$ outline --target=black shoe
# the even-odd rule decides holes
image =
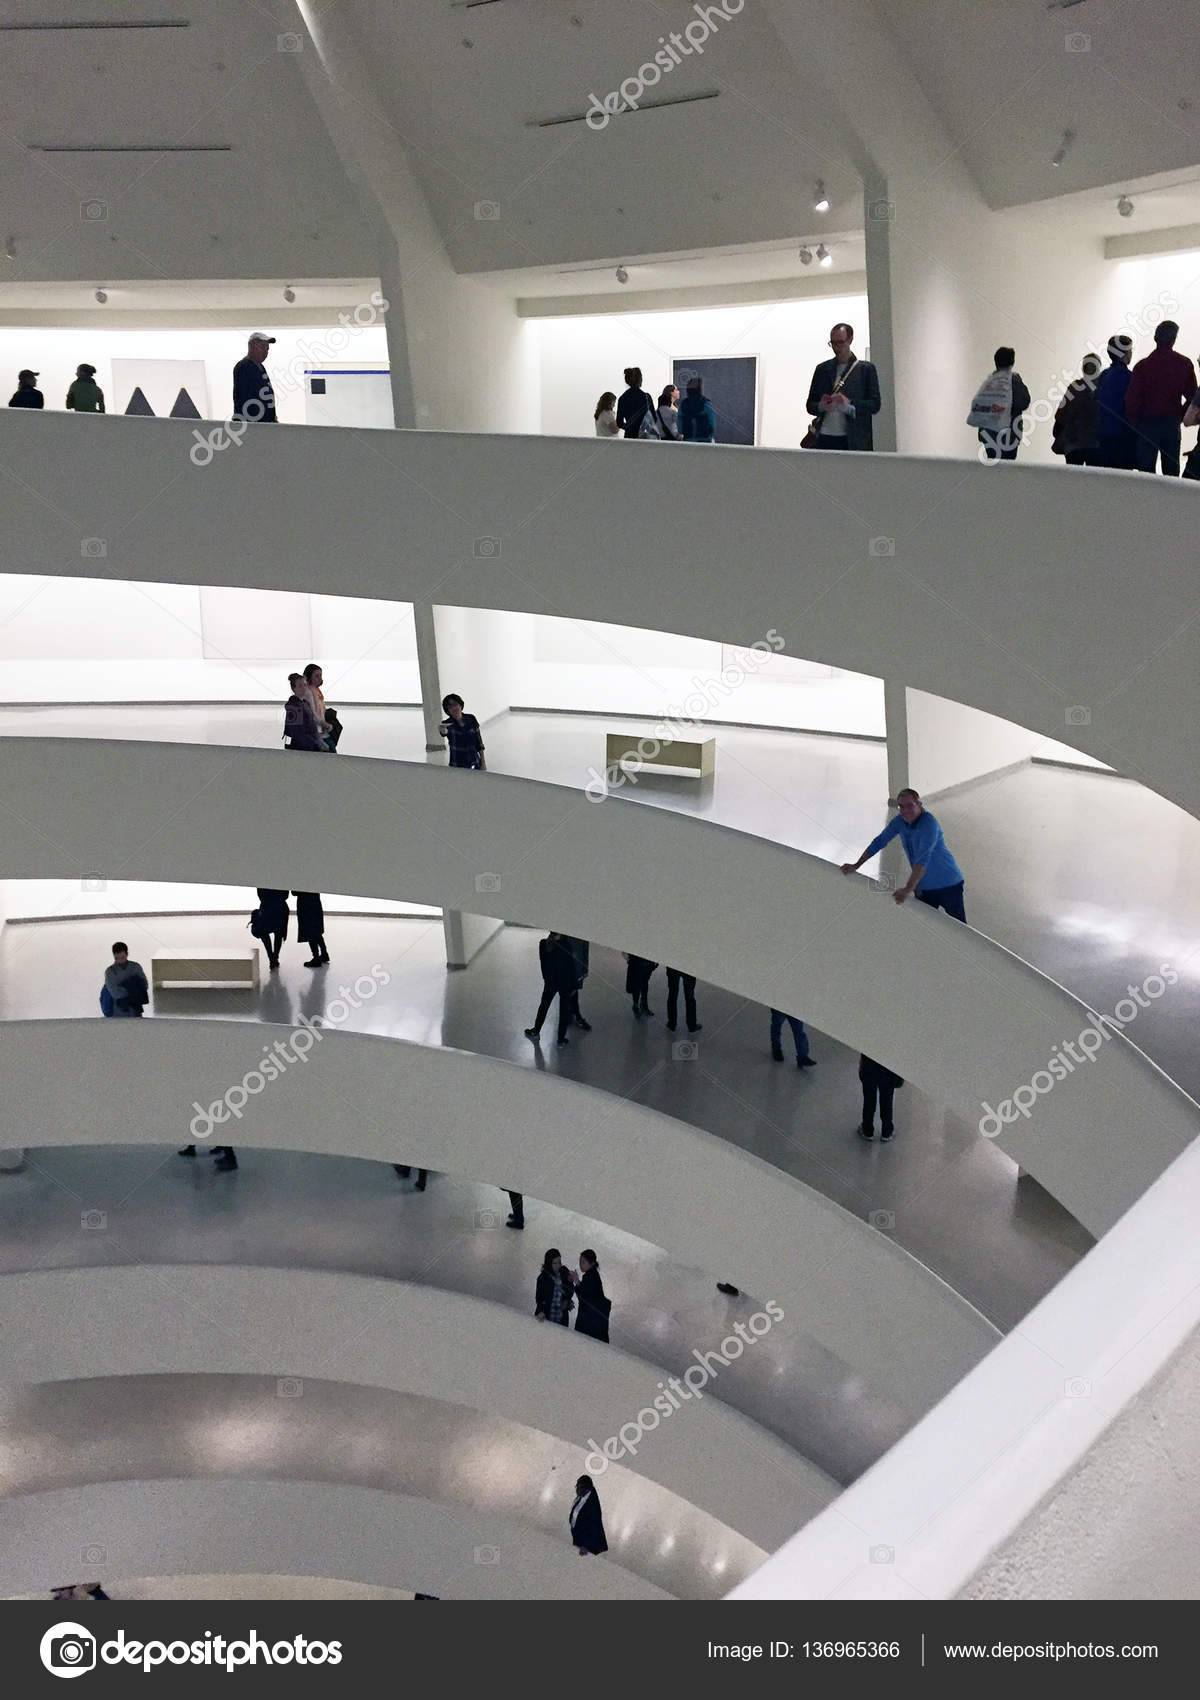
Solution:
[[[194,1144],[190,1144],[179,1150],[177,1154],[182,1157],[194,1158],[196,1155],[196,1149]]]
[[[592,1024],[581,1017],[576,1017],[574,1023],[576,1027],[584,1031],[592,1031]]]
[[[785,1059],[782,1049],[772,1049],[772,1059],[776,1062],[783,1062]]]
[[[677,1025],[675,1021],[668,1020],[666,1024],[667,1030],[675,1033]]]
[[[882,1142],[888,1142],[892,1140],[894,1136],[894,1130],[881,1131],[880,1138]]]
[[[869,1128],[862,1125],[859,1130],[860,1137],[868,1141],[873,1141],[874,1135],[873,1127]]]
[[[642,1013],[641,1009],[637,1003],[634,1003],[632,1007],[632,1013],[635,1018],[639,1018]]]
[[[515,1230],[523,1230],[525,1226],[523,1218],[518,1220],[514,1216],[510,1214],[506,1222],[506,1226]]]
[[[305,961],[303,965],[308,968],[315,968],[323,965],[325,959],[318,957],[314,957]]]
[[[557,1045],[561,1047],[569,1045],[570,1041],[568,1037],[564,1035],[557,1039]]]
[[[526,1037],[536,1042],[540,1039],[540,1029],[536,1027],[528,1027],[523,1031]]]
[[[717,1289],[718,1291],[728,1296],[739,1296],[740,1290],[733,1285],[725,1282],[717,1282]]]
[[[797,1058],[797,1068],[810,1068],[817,1065],[817,1060],[810,1055],[803,1058]]]
[[[689,1033],[694,1034],[702,1031],[702,1024],[697,1023],[697,1024],[688,1028]]]
[[[427,1180],[427,1172],[421,1172],[415,1185],[414,1190],[423,1192],[426,1188]]]
[[[214,1170],[225,1171],[237,1170],[238,1166],[236,1156],[229,1152],[227,1152],[215,1161]]]
[[[278,957],[271,957],[269,960],[269,972],[277,972],[280,968],[280,963]]]
[[[411,1165],[394,1164],[392,1165],[397,1175],[402,1178],[408,1178],[411,1173]]]

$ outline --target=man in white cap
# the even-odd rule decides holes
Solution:
[[[29,369],[22,369],[18,375],[18,388],[9,402],[9,407],[21,407],[35,409],[44,409],[44,395],[35,385],[39,374]]]
[[[264,364],[269,346],[277,339],[256,331],[249,338],[247,355],[236,363],[233,372],[233,418],[256,422],[276,423],[275,400],[272,385]]]

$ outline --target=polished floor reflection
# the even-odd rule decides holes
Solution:
[[[215,1476],[323,1482],[369,1487],[512,1517],[562,1542],[564,1563],[573,1561],[566,1523],[583,1454],[574,1446],[531,1428],[444,1402],[377,1388],[305,1379],[302,1397],[279,1397],[276,1378],[198,1374],[186,1376],[113,1377],[25,1386],[0,1394],[0,1425],[5,1457],[4,1496],[106,1481]],[[765,1554],[750,1541],[643,1476],[613,1464],[600,1480],[610,1561],[680,1598],[717,1598],[762,1562]],[[83,1530],[80,1545],[104,1544],[98,1531]]]

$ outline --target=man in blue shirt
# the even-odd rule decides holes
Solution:
[[[1125,417],[1125,399],[1131,378],[1130,365],[1133,345],[1130,336],[1117,334],[1110,338],[1107,346],[1110,364],[1097,380],[1098,426],[1099,452],[1096,464],[1111,468],[1133,470],[1136,465],[1136,433]]]
[[[894,901],[900,905],[912,894],[929,906],[942,909],[953,918],[965,923],[964,876],[946,844],[939,821],[925,810],[916,791],[906,787],[897,794],[898,812],[881,833],[875,837],[855,862],[841,865],[844,874],[851,874],[898,835],[911,865],[911,873],[906,884],[894,892]]]

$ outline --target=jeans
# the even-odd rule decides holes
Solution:
[[[964,882],[959,881],[956,885],[930,890],[921,890],[916,894],[919,901],[935,909],[942,909],[953,918],[961,922],[966,923],[964,900]]]
[[[557,1039],[561,1042],[566,1036],[573,1014],[574,991],[557,991],[553,986],[544,983],[543,992],[533,1026],[536,1031],[540,1032],[551,1003],[557,994],[559,1001]]]
[[[1179,477],[1180,469],[1181,425],[1179,419],[1169,416],[1159,416],[1140,420],[1135,427],[1137,439],[1137,469],[1153,474],[1160,454],[1162,475]]]
[[[1019,437],[1014,437],[1013,431],[1009,429],[998,432],[979,430],[978,437],[984,451],[985,458],[990,461],[995,460],[1015,461],[1020,441]]]
[[[862,1127],[864,1132],[873,1131],[877,1095],[881,1124],[881,1132],[889,1136],[893,1131],[893,1108],[895,1087],[890,1084],[862,1081],[863,1102]]]
[[[682,982],[685,1005],[685,1019],[688,1030],[693,1031],[698,1027],[695,995],[696,977],[673,969],[667,968],[667,1027],[673,1030],[677,1023],[678,993]]]
[[[770,1012],[770,1032],[772,1053],[782,1052],[781,1040],[783,1023],[787,1021],[791,1029],[795,1045],[797,1062],[807,1058],[810,1052],[810,1046],[803,1021],[776,1009],[772,1008]]]
[[[523,1194],[509,1190],[508,1195],[510,1202],[511,1214],[515,1222],[523,1226],[524,1222],[523,1203]]]

